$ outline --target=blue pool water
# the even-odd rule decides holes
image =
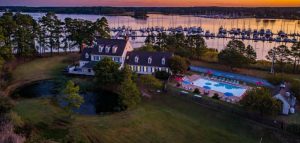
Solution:
[[[184,83],[182,84],[192,84],[192,82],[185,80],[181,81]]]
[[[245,93],[247,89],[246,88],[233,85],[225,83],[222,83],[205,79],[201,78],[200,78],[193,82],[194,85],[205,89],[208,89],[223,93],[226,96],[241,96]],[[189,83],[187,82],[191,83],[192,82],[186,81],[183,82]]]

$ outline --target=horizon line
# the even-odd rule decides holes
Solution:
[[[82,7],[88,7],[92,8],[103,7],[120,8],[124,7],[125,8],[214,8],[212,7],[221,8],[300,8],[300,6],[212,6],[214,5],[210,6],[111,6],[107,5],[91,6],[24,6],[20,5],[16,6],[10,5],[5,6],[1,5],[0,7],[21,7],[38,8],[48,7],[51,8],[58,8],[63,7],[67,8]]]

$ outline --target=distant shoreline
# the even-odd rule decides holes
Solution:
[[[99,15],[99,14],[107,16],[134,16],[134,13],[139,12],[144,12],[148,14],[153,14],[176,15],[184,15],[205,16],[205,18],[215,18],[221,16],[218,18],[229,19],[249,18],[272,19],[281,19],[300,20],[300,7],[33,7],[11,6],[0,6],[0,12],[10,11],[15,12],[41,13],[53,12],[59,14],[92,14]]]

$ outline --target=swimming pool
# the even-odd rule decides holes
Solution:
[[[201,78],[199,78],[193,82],[194,85],[202,88],[212,90],[223,93],[226,96],[235,96],[239,97],[243,95],[246,91],[247,90],[246,88],[233,85],[225,83],[218,82],[205,79]]]

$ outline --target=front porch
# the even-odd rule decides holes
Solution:
[[[94,76],[95,74],[96,73],[92,70],[94,69],[81,67],[75,66],[70,66],[72,67],[68,67],[68,72],[69,74],[82,75]]]

